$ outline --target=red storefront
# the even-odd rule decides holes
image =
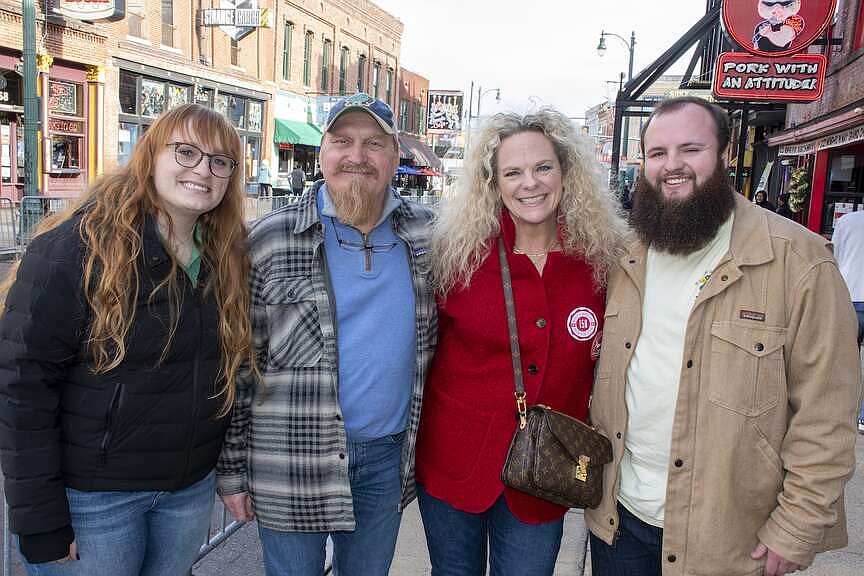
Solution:
[[[786,188],[794,188],[794,176],[797,170],[809,183],[809,198],[801,222],[815,232],[828,236],[833,232],[834,221],[845,213],[864,209],[864,106],[857,106],[847,110],[842,110],[787,131],[769,140],[770,145],[779,147],[779,157],[786,162],[785,178],[789,181]]]
[[[37,71],[36,88],[39,99],[36,168],[36,186],[40,195],[57,197],[78,196],[85,190],[90,180],[101,172],[102,144],[102,126],[104,114],[104,74],[106,33],[91,23],[44,14],[45,3],[36,3]],[[20,4],[6,2],[0,6],[0,116],[0,196],[19,202],[24,192],[25,170],[23,108],[23,16]]]

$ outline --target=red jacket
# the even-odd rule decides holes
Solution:
[[[538,523],[559,519],[566,509],[503,486],[499,476],[517,423],[514,381],[497,241],[493,238],[487,258],[473,275],[468,289],[455,288],[443,301],[439,300],[439,342],[426,387],[416,453],[416,478],[429,494],[464,512],[479,513],[488,509],[504,493],[511,512],[523,522]],[[512,277],[523,372],[528,405],[539,403],[584,420],[592,387],[595,358],[599,349],[604,311],[604,294],[594,289],[591,267],[585,261],[556,252],[549,253],[542,279],[527,256],[513,254],[514,225],[506,210],[502,219],[502,229]]]

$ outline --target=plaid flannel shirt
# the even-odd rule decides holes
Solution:
[[[297,202],[263,218],[251,231],[252,291],[251,314],[260,381],[247,375],[239,377],[232,419],[217,467],[219,490],[223,495],[249,491],[259,523],[270,529],[303,532],[353,530],[355,525],[348,471],[347,438],[338,397],[338,356],[333,296],[324,255],[323,228],[316,204],[320,181]],[[404,200],[392,214],[393,232],[407,243],[412,281],[415,293],[416,359],[410,409],[401,462],[402,509],[415,497],[414,456],[424,384],[437,337],[437,319],[433,288],[429,282],[429,225],[434,215],[427,209]]]

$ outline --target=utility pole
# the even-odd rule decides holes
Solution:
[[[23,44],[22,51],[23,55],[24,111],[24,137],[25,177],[24,196],[36,196],[38,192],[37,182],[38,178],[38,143],[37,136],[39,120],[39,104],[36,87],[37,81],[35,40],[36,36],[36,18],[34,0],[23,0]]]

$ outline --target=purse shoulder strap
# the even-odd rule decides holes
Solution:
[[[524,386],[521,362],[521,356],[516,319],[515,307],[512,288],[512,283],[509,266],[506,255],[506,249],[502,238],[499,234],[498,241],[498,247],[507,316],[512,361],[515,385],[515,395],[520,421],[520,428],[524,428],[527,422],[526,418],[527,408],[525,400],[526,396]]]

